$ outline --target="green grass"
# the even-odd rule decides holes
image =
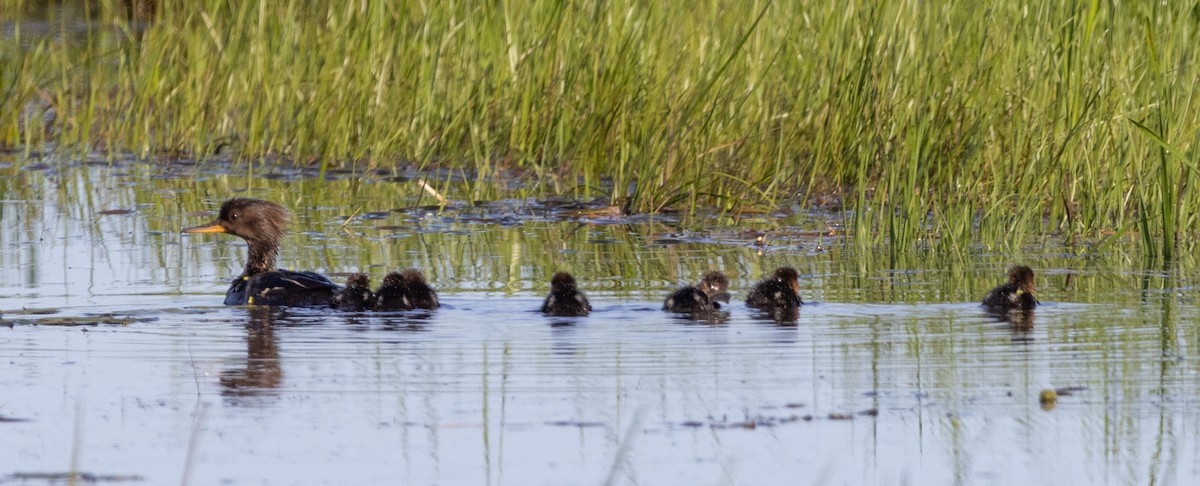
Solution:
[[[1037,3],[996,0],[987,5],[932,2],[679,1],[375,2],[228,2],[215,0],[161,4],[154,22],[141,31],[126,23],[120,1],[92,4],[87,27],[49,15],[69,36],[41,35],[20,30],[0,42],[0,146],[33,151],[49,148],[152,158],[166,155],[208,158],[220,147],[233,147],[239,160],[387,168],[402,163],[465,171],[474,182],[520,173],[530,193],[607,198],[641,213],[669,208],[718,208],[733,220],[746,211],[801,204],[832,194],[846,201],[848,225],[864,249],[886,244],[899,254],[917,248],[961,254],[973,243],[1011,251],[1037,234],[1102,246],[1115,239],[1141,240],[1148,259],[1171,259],[1191,247],[1200,227],[1200,195],[1192,191],[1200,117],[1195,94],[1200,10],[1181,2],[1121,4],[1059,0]],[[30,107],[53,106],[58,121],[48,132]],[[32,3],[16,0],[13,12],[36,10]]]

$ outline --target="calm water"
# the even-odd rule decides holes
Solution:
[[[1197,419],[1197,273],[1189,268],[1142,268],[1119,253],[1083,256],[1049,245],[1011,256],[975,249],[958,258],[910,254],[899,259],[850,251],[837,239],[839,215],[767,215],[730,229],[685,232],[672,215],[615,219],[576,214],[559,204],[495,199],[478,207],[438,213],[407,178],[337,174],[322,182],[312,173],[47,161],[41,164],[0,159],[0,360],[0,483],[44,484],[44,475],[75,473],[149,484],[769,484],[1194,484],[1200,481],[1200,423]],[[250,194],[279,201],[296,212],[280,265],[334,273],[367,270],[377,282],[388,269],[418,265],[440,289],[446,308],[427,314],[362,314],[220,307],[227,280],[241,269],[245,247],[231,236],[179,236],[179,228],[207,221],[222,198]],[[718,322],[693,322],[658,311],[665,293],[715,267],[729,272],[739,293],[781,263],[799,268],[807,301],[796,325],[778,325],[735,302]],[[1014,259],[1034,265],[1044,306],[1022,326],[1000,321],[973,304]],[[575,271],[598,310],[586,319],[551,319],[534,312],[555,269]],[[1055,407],[1038,404],[1044,389],[1063,389]],[[768,230],[768,246],[761,254],[748,230]],[[463,187],[457,200],[480,199]]]

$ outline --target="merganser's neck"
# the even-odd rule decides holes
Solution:
[[[262,273],[274,271],[278,252],[278,243],[271,241],[247,240],[249,250],[248,259],[242,277],[248,277]]]

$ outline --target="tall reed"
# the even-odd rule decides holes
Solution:
[[[458,171],[474,182],[517,173],[529,193],[604,198],[637,212],[715,207],[731,215],[840,198],[861,245],[960,252],[980,242],[987,249],[1015,250],[1033,234],[1049,234],[1071,243],[1135,237],[1147,242],[1149,258],[1173,258],[1191,246],[1200,224],[1194,209],[1200,199],[1191,186],[1200,121],[1195,99],[1197,25],[1191,8],[1176,1],[1130,5],[1059,0],[1034,4],[1005,0],[978,5],[927,2],[681,1],[377,2],[163,2],[150,25],[127,22],[123,2],[103,0],[80,23],[57,20],[62,35],[35,34],[18,21],[0,48],[0,146],[40,151],[44,146],[150,158],[168,154],[205,158],[233,149],[237,158],[330,166],[443,168]],[[32,3],[17,0],[16,13]]]

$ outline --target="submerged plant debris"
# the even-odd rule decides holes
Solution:
[[[61,483],[66,484],[75,484],[80,482],[92,484],[105,483],[140,482],[145,481],[144,477],[137,475],[105,474],[99,474],[84,472],[17,472],[8,476],[9,480],[18,482],[43,481],[55,484]]]

